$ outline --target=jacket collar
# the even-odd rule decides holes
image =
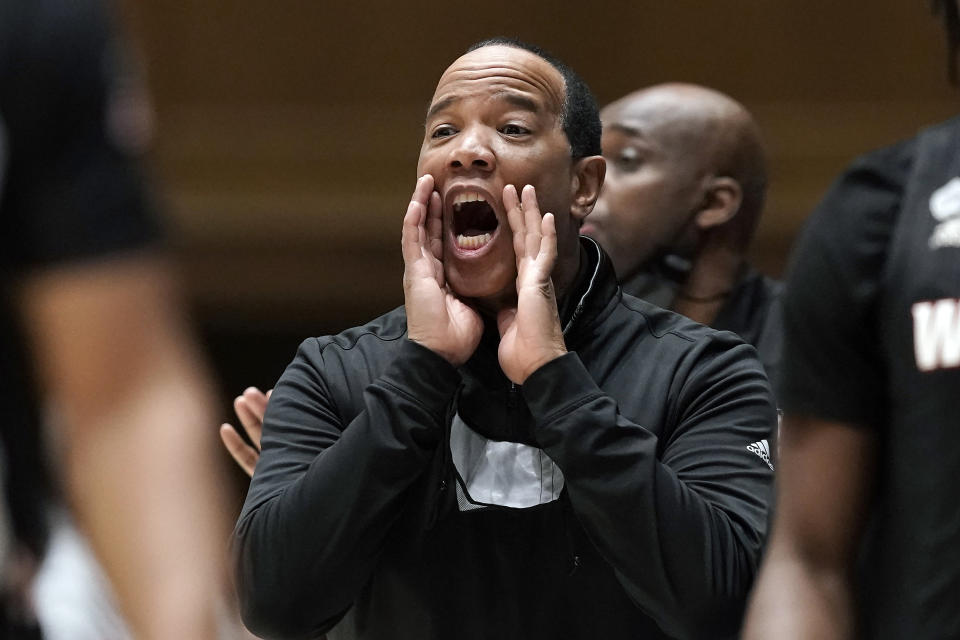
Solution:
[[[564,336],[568,349],[573,350],[594,324],[604,316],[620,298],[621,292],[609,258],[596,241],[586,236],[580,236],[581,254],[581,266],[573,286],[560,307],[561,322]]]

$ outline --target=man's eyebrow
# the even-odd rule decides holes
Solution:
[[[540,105],[534,100],[524,95],[508,91],[503,91],[494,95],[500,97],[512,104],[522,109],[536,113],[540,111]]]
[[[510,91],[501,91],[493,94],[493,96],[504,100],[522,109],[535,113],[539,112],[541,108],[540,104],[533,99],[524,95]],[[428,122],[435,115],[461,99],[458,95],[451,95],[440,100],[432,104],[429,108],[425,118]]]
[[[604,125],[607,130],[617,131],[626,135],[634,137],[644,137],[642,131],[637,127],[621,123],[612,123],[609,125]]]
[[[452,95],[440,100],[432,104],[429,108],[425,119],[428,121],[437,113],[441,111],[460,99],[459,96]]]

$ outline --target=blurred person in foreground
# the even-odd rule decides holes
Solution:
[[[48,534],[45,510],[51,499],[50,485],[40,477],[45,461],[40,451],[41,403],[50,410],[57,474],[68,502],[109,576],[137,638],[215,638],[215,606],[224,579],[219,540],[225,529],[225,510],[215,478],[215,454],[204,428],[211,416],[209,382],[188,335],[168,263],[159,244],[158,229],[134,161],[146,142],[140,105],[125,78],[121,50],[101,3],[60,0],[1,0],[0,5],[0,283],[0,394],[3,474],[12,531],[1,554],[3,579],[23,574],[24,558],[40,559]],[[30,614],[24,580],[2,586],[6,637],[25,631]]]
[[[769,549],[751,604],[745,636],[750,639],[835,638],[909,639],[960,638],[960,505],[955,478],[960,467],[960,421],[956,408],[960,378],[960,121],[957,117],[906,141],[861,157],[836,181],[807,224],[792,257],[784,299],[785,335],[783,380],[778,397],[784,409],[778,488],[778,509]],[[936,3],[945,18],[954,80],[960,24],[957,4],[951,0]]]
[[[677,312],[716,329],[732,331],[756,347],[771,385],[775,386],[781,351],[780,283],[762,275],[749,265],[746,256],[763,207],[768,176],[759,129],[748,111],[730,97],[704,86],[670,82],[638,90],[601,109],[603,155],[607,169],[598,201],[580,231],[597,240],[609,256],[624,292]],[[223,442],[239,466],[252,476],[258,458],[262,423],[269,395],[252,386],[234,400],[236,415],[248,437],[244,439],[230,423],[220,426]]]
[[[402,223],[404,307],[337,335],[306,340],[272,392],[263,424],[262,451],[234,537],[238,586],[245,621],[254,632],[270,637],[308,637],[329,631],[329,638],[709,638],[735,635],[765,533],[772,467],[749,446],[768,437],[776,421],[770,390],[754,349],[728,332],[718,332],[621,292],[608,259],[597,243],[578,234],[602,187],[605,163],[600,154],[600,118],[587,86],[568,67],[529,44],[497,39],[476,44],[443,73],[427,114],[414,194]]]

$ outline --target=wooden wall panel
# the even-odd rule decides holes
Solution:
[[[768,141],[773,181],[754,256],[765,269],[778,274],[797,229],[836,173],[855,155],[905,136],[956,111],[956,91],[947,85],[941,28],[922,1],[730,0],[710,3],[696,0],[572,3],[315,2],[280,0],[268,4],[217,0],[141,0],[124,4],[124,14],[145,61],[159,123],[156,164],[174,228],[181,243],[190,291],[203,313],[216,322],[249,326],[337,328],[400,302],[399,220],[412,187],[425,107],[441,70],[470,42],[494,34],[516,35],[541,44],[569,62],[589,81],[602,103],[649,83],[682,80],[712,85],[740,99],[757,115]]]

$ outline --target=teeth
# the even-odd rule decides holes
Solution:
[[[480,201],[481,202],[486,202],[485,198],[478,192],[473,191],[473,192],[467,191],[469,192],[463,192],[455,196],[453,203],[453,206],[458,209],[464,203]]]
[[[484,233],[484,234],[473,236],[466,236],[462,234],[457,236],[457,246],[462,249],[466,249],[470,250],[477,249],[486,245],[492,237],[490,233]]]

